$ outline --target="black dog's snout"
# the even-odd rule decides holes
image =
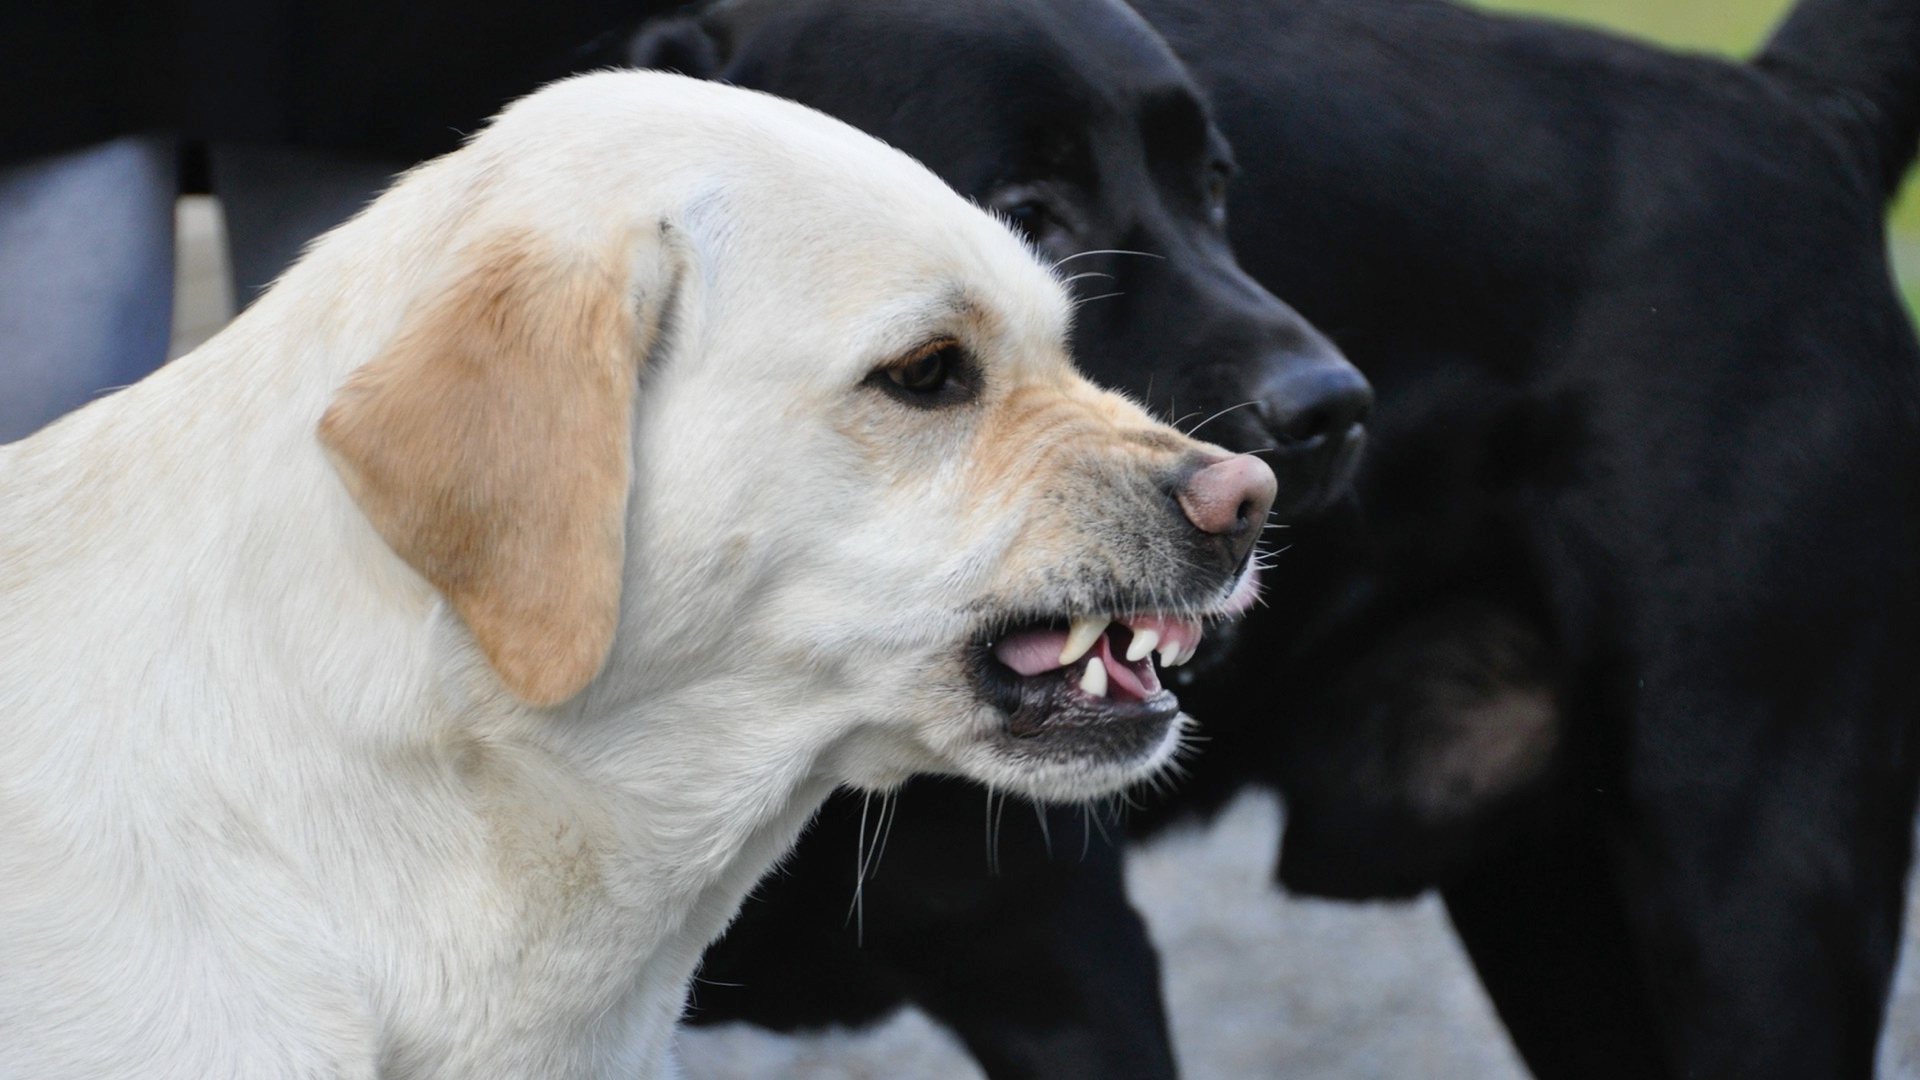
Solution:
[[[1275,444],[1265,456],[1280,480],[1280,496],[1273,509],[1280,521],[1298,520],[1323,509],[1346,492],[1356,470],[1374,397],[1371,386],[1358,370],[1330,346],[1326,350],[1281,358],[1272,374],[1261,383],[1257,401],[1260,420]]]
[[[1370,414],[1374,398],[1372,388],[1356,368],[1336,356],[1296,366],[1268,383],[1258,404],[1262,422],[1284,451],[1310,451],[1322,448],[1326,443],[1343,441],[1355,436]]]

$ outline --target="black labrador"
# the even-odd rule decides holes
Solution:
[[[1542,1077],[1868,1077],[1898,940],[1917,783],[1913,727],[1920,700],[1920,350],[1888,278],[1881,217],[1920,127],[1920,7],[1909,0],[1804,0],[1753,64],[1676,55],[1595,33],[1420,0],[1140,0],[1139,7],[1190,65],[1239,156],[1229,235],[1253,276],[1333,333],[1380,393],[1357,497],[1293,528],[1269,599],[1226,669],[1183,692],[1213,738],[1173,802],[1139,823],[1208,804],[1248,780],[1278,783],[1289,803],[1280,877],[1290,888],[1335,896],[1401,896],[1436,884],[1527,1063]],[[981,882],[955,869],[981,834],[979,797],[945,808],[957,847],[881,868],[895,941],[848,963],[861,977],[791,984],[817,1015],[858,984],[872,1010],[908,995],[956,1026],[994,1075],[1168,1075],[1138,1037],[1152,976],[1111,902],[1082,927],[1069,888],[1021,889],[1058,871],[1036,838],[1016,873]],[[943,163],[942,146],[989,144],[1052,114],[1047,77],[967,50],[1050,57],[1091,33],[1046,14],[969,24],[844,0],[750,85],[834,83],[858,101],[814,100],[915,151],[977,198],[978,182]],[[838,892],[817,923],[789,927],[826,953],[851,885],[852,829],[843,823],[821,875],[807,850],[780,889]],[[1094,351],[1083,360],[1095,375],[1143,390],[1147,374]],[[779,954],[745,949],[726,961],[747,986]],[[1020,218],[1075,221],[1037,188]],[[1177,355],[1151,373],[1157,385],[1193,360]],[[716,32],[712,57],[733,56],[741,41]],[[886,932],[868,907],[869,947]]]
[[[1549,23],[1484,15],[1435,0],[1141,0],[1138,6],[1188,60],[1241,157],[1231,235],[1249,271],[1334,335],[1374,383],[1380,398],[1356,507],[1297,531],[1266,620],[1250,627],[1239,664],[1187,701],[1237,753],[1201,756],[1199,787],[1240,782],[1247,760],[1266,762],[1289,805],[1279,876],[1290,889],[1343,897],[1405,895],[1436,884],[1521,1053],[1540,1077],[1868,1077],[1898,945],[1914,818],[1920,670],[1920,350],[1888,274],[1883,215],[1920,130],[1920,6],[1906,0],[1803,0],[1751,64],[1683,56]]]
[[[1230,449],[1260,453],[1281,479],[1276,520],[1305,519],[1343,496],[1360,455],[1372,391],[1319,332],[1240,270],[1226,241],[1224,198],[1233,160],[1190,76],[1139,15],[1115,0],[897,0],[747,0],[648,25],[631,42],[626,60],[773,92],[837,116],[908,151],[977,203],[998,212],[1071,280],[1078,304],[1072,349],[1087,372]],[[779,1028],[870,1019],[910,999],[953,1027],[994,1077],[1157,1079],[1174,1075],[1153,950],[1123,891],[1113,829],[1077,808],[1003,810],[980,788],[919,782],[883,807],[847,796],[828,804],[784,873],[766,882],[725,939],[709,953],[693,997],[695,1022],[743,1018]],[[879,845],[883,815],[891,841],[882,860],[864,854]]]

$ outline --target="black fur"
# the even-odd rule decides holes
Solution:
[[[1806,0],[1751,66],[1677,55],[1554,24],[1489,16],[1431,0],[1141,0],[1139,6],[1191,64],[1242,160],[1231,235],[1247,269],[1333,335],[1374,382],[1380,399],[1356,509],[1292,531],[1266,615],[1248,626],[1239,667],[1187,699],[1217,736],[1188,798],[1245,780],[1247,761],[1267,762],[1290,807],[1279,877],[1292,888],[1338,896],[1402,895],[1436,884],[1526,1060],[1540,1077],[1868,1077],[1901,924],[1915,797],[1914,723],[1920,695],[1920,350],[1888,276],[1882,221],[1889,191],[1912,157],[1920,95],[1920,5],[1889,0]]]
[[[898,795],[894,804],[843,797],[830,801],[786,869],[765,880],[726,937],[709,950],[693,991],[690,1019],[697,1024],[743,1019],[781,1030],[866,1023],[911,1000],[955,1031],[990,1076],[1096,1080],[1173,1077],[1174,1067],[1159,989],[1158,959],[1123,891],[1119,825],[1076,808],[1037,809],[1022,802],[989,799],[977,788],[957,782],[918,782]],[[855,894],[863,861],[869,877]]]

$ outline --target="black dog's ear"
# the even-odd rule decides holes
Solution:
[[[633,67],[670,71],[702,79],[712,79],[719,75],[723,64],[720,44],[694,16],[675,16],[652,21],[642,26],[629,40],[626,61]]]

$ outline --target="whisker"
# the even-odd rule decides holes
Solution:
[[[1111,846],[1112,842],[1111,836],[1107,831],[1104,823],[1097,814],[1089,816],[1093,824],[1103,838],[1103,842]]]
[[[994,851],[994,873],[997,877],[999,871],[997,852],[997,845],[1001,835],[1002,824],[1002,817],[1009,794],[1002,794],[999,805],[995,812],[992,828]]]
[[[1153,253],[1121,249],[1098,249],[1076,253],[1057,260],[1054,264],[1055,268],[1076,258],[1098,255],[1124,255],[1146,257],[1164,260],[1166,256]]]
[[[1195,435],[1199,430],[1220,417],[1237,410],[1258,404],[1258,401],[1248,401],[1220,410],[1187,432],[1189,437]]]
[[[899,802],[896,792],[888,792],[883,798],[882,824],[879,830],[878,845],[873,857],[874,871],[877,872],[880,861],[883,857],[897,813]]]
[[[997,853],[997,846],[994,834],[994,791],[990,785],[986,790],[984,827],[985,831],[986,857],[989,876],[998,876]]]
[[[846,920],[854,922],[856,929],[856,947],[864,947],[864,884],[867,866],[866,839],[866,825],[871,794],[863,791],[862,814],[856,834],[856,884],[852,903]]]
[[[1072,275],[1062,280],[1061,284],[1068,285],[1083,279],[1097,277],[1115,280],[1115,275],[1093,271],[1087,271]]]

